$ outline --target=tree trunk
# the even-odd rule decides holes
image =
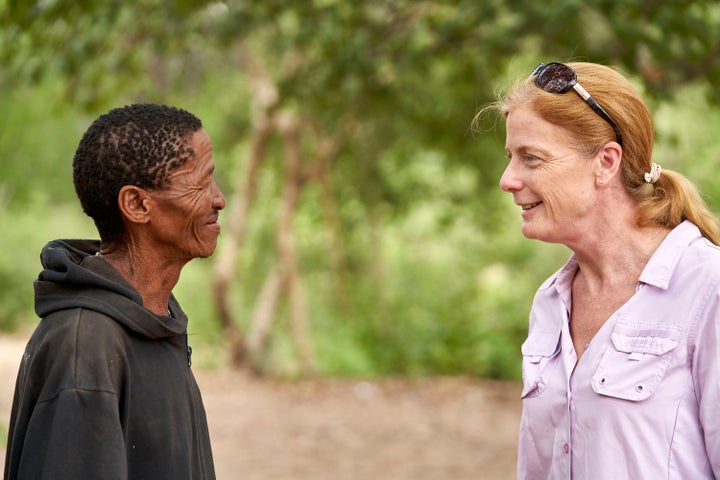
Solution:
[[[228,343],[231,365],[239,368],[246,361],[245,340],[242,331],[236,323],[236,316],[229,302],[229,292],[235,276],[237,260],[242,245],[248,214],[257,189],[257,183],[268,140],[274,128],[273,112],[279,99],[277,89],[255,58],[240,43],[236,51],[236,58],[246,71],[248,75],[253,98],[254,108],[258,113],[253,116],[253,130],[249,163],[244,182],[236,188],[228,209],[229,222],[222,249],[216,257],[214,272],[214,284],[213,293],[215,306]]]
[[[275,267],[266,278],[259,296],[249,332],[247,338],[247,351],[251,367],[254,373],[259,374],[263,374],[263,358],[264,352],[267,346],[267,340],[273,324],[282,292],[286,288],[283,284],[283,279],[277,267]]]
[[[266,145],[272,128],[272,120],[264,117],[254,129],[250,160],[243,184],[238,187],[231,201],[229,211],[229,222],[225,241],[215,263],[213,292],[215,305],[229,345],[230,358],[232,366],[240,366],[244,362],[246,354],[242,332],[235,322],[236,316],[233,312],[229,300],[229,292],[235,276],[237,259],[243,242],[246,223],[250,207],[255,196],[260,169],[265,152]]]
[[[293,220],[296,212],[300,192],[305,183],[304,173],[301,167],[301,158],[298,121],[287,114],[279,123],[285,144],[285,186],[277,232],[278,258],[282,274],[285,278],[289,299],[289,310],[291,330],[304,374],[313,376],[316,372],[316,364],[308,330],[307,311],[301,278],[297,267],[298,261],[296,252],[293,225]]]
[[[331,265],[333,297],[337,306],[343,311],[348,311],[349,304],[344,282],[346,261],[340,231],[341,230],[334,195],[333,195],[330,164],[332,159],[337,153],[338,147],[335,142],[325,139],[319,139],[317,150],[317,164],[315,177],[320,187],[321,201],[323,216],[329,231],[330,239],[329,252]]]

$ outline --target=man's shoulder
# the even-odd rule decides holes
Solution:
[[[43,356],[47,357],[54,362],[71,361],[76,365],[85,364],[91,366],[96,362],[110,354],[116,356],[117,352],[125,350],[129,333],[125,327],[106,314],[84,308],[78,307],[53,312],[42,319],[30,339],[26,351],[26,355]]]

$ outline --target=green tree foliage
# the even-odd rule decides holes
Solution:
[[[704,0],[691,2],[678,1],[620,1],[598,0],[584,1],[570,0],[553,2],[549,5],[536,3],[531,6],[519,1],[508,1],[509,7],[519,12],[517,32],[531,32],[527,37],[536,40],[540,51],[567,56],[576,56],[598,62],[616,64],[641,77],[650,93],[667,97],[689,82],[700,80],[715,83],[720,79],[720,11],[717,2]],[[709,94],[714,101],[720,99],[716,90]]]
[[[212,134],[225,184],[234,185],[241,174],[259,91],[252,88],[253,65],[261,69],[278,92],[272,108],[294,112],[308,134],[302,140],[306,153],[318,138],[331,139],[339,147],[330,168],[352,290],[352,320],[342,323],[325,295],[333,289],[328,275],[326,233],[317,227],[320,209],[317,190],[308,190],[295,228],[301,233],[302,270],[317,293],[310,301],[317,349],[335,360],[326,362],[328,371],[473,372],[501,377],[516,367],[515,351],[524,334],[528,304],[535,286],[562,260],[564,252],[523,242],[497,184],[504,162],[501,146],[503,133],[492,118],[481,118],[481,135],[473,135],[469,127],[477,109],[493,100],[506,81],[523,76],[540,61],[583,59],[616,65],[638,78],[650,95],[668,99],[689,82],[720,83],[720,9],[716,2],[571,0],[529,3],[512,0],[351,1],[347,0],[231,0],[224,2],[138,0],[133,2],[82,0],[0,1],[0,87],[32,97],[36,85],[54,102],[47,105],[48,114],[70,123],[44,149],[66,142],[69,152],[90,117],[118,103],[140,101],[172,103],[198,113]],[[268,147],[277,160],[267,164],[242,266],[244,279],[261,278],[267,259],[282,164],[277,138]],[[40,189],[37,179],[63,173],[54,155],[34,145],[40,168],[31,173],[2,159],[0,184],[5,206],[13,210]],[[18,128],[17,134],[0,134],[2,150],[32,151],[26,136],[42,133]],[[26,122],[20,102],[1,97],[20,126]],[[258,281],[245,280],[240,304],[258,293]],[[67,104],[81,107],[88,115],[81,121],[65,117]],[[48,196],[70,202],[73,193],[59,189]],[[710,88],[706,96],[718,101],[717,89]],[[355,342],[361,349],[337,348]],[[418,338],[409,343],[407,331]],[[44,107],[28,101],[39,112]]]
[[[7,68],[5,79],[23,82],[57,74],[66,82],[66,92],[75,101],[95,111],[119,96],[160,101],[172,92],[197,90],[207,75],[241,76],[233,57],[236,46],[242,42],[262,60],[280,88],[280,103],[294,106],[323,129],[342,136],[353,161],[368,170],[338,169],[357,178],[358,173],[382,188],[374,196],[390,201],[401,193],[392,191],[375,167],[385,151],[405,153],[391,157],[405,163],[416,151],[437,150],[450,153],[446,161],[475,161],[477,144],[467,141],[468,119],[476,107],[493,99],[498,79],[503,78],[511,59],[530,51],[539,59],[576,57],[617,64],[640,75],[653,92],[670,92],[692,79],[720,81],[719,28],[720,13],[715,2],[651,2],[563,1],[546,4],[511,1],[350,2],[343,0],[237,2],[159,1],[107,2],[58,0],[38,2],[8,1],[2,20],[2,57]],[[483,188],[495,184],[497,172],[477,168]]]
[[[564,1],[527,4],[519,1],[410,1],[282,0],[216,2],[143,0],[128,2],[8,0],[0,24],[5,83],[34,81],[48,75],[62,79],[69,98],[95,112],[118,99],[165,101],[174,92],[192,93],[205,86],[209,76],[224,77],[218,101],[242,109],[227,112],[225,140],[237,143],[248,121],[237,79],[242,77],[236,51],[241,44],[259,58],[279,88],[280,106],[292,106],[305,119],[344,144],[339,182],[357,187],[363,200],[389,202],[396,207],[411,203],[418,189],[394,191],[386,173],[397,169],[378,167],[388,161],[403,169],[418,151],[442,151],[447,163],[477,163],[478,140],[468,142],[468,124],[474,110],[494,98],[499,79],[505,78],[514,58],[539,60],[577,58],[616,64],[640,76],[652,93],[667,94],[691,80],[720,81],[720,12],[715,2],[655,2]],[[498,161],[488,161],[475,170],[482,205],[495,206],[493,196],[481,193],[494,187],[499,169]],[[489,227],[498,221],[493,215],[483,215]]]

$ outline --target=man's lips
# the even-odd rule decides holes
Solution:
[[[206,224],[207,226],[217,230],[218,231],[220,230],[220,226],[218,222],[219,215],[215,215],[209,219]]]

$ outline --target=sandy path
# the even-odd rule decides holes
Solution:
[[[256,379],[245,374],[223,369],[219,371],[196,371],[208,413],[218,480],[455,480],[474,479],[495,480],[514,479],[515,450],[520,406],[518,385],[514,383],[491,382],[465,378],[444,378],[412,381],[404,380],[359,381],[331,380],[288,382]],[[21,336],[0,336],[0,424],[6,429],[17,367],[26,340]],[[4,450],[0,450],[0,465],[4,464]]]

